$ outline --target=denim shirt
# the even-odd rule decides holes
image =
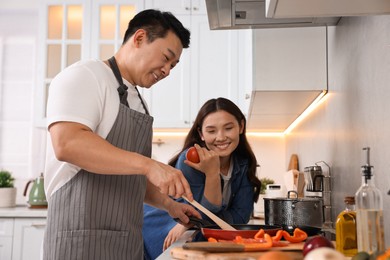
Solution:
[[[209,202],[204,196],[205,178],[205,174],[190,167],[184,163],[186,151],[182,151],[176,164],[176,168],[181,170],[191,187],[194,199],[215,214],[230,224],[246,224],[250,219],[251,214],[253,210],[253,203],[254,189],[247,176],[248,164],[248,160],[233,154],[233,167],[232,176],[230,180],[231,186],[231,196],[229,202],[225,205],[215,205]],[[163,243],[168,233],[177,223],[167,212],[144,204],[144,221],[143,230],[145,253],[146,259],[155,259],[162,253]],[[213,223],[208,217],[201,213],[203,218]],[[181,199],[177,200],[186,203]]]

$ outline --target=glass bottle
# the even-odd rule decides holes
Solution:
[[[383,205],[382,196],[380,190],[376,187],[374,183],[373,166],[370,165],[370,147],[366,147],[362,149],[367,151],[367,163],[361,167],[362,177],[362,185],[355,194],[355,198],[357,217],[357,227],[358,251],[364,251],[370,254],[379,251],[385,250],[383,215]]]
[[[340,252],[347,256],[353,256],[358,253],[357,248],[356,223],[355,197],[345,197],[344,201],[346,206],[344,210],[338,215],[336,222],[336,249]]]

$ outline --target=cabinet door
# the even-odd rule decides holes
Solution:
[[[210,30],[207,15],[192,15],[191,20],[192,39],[191,60],[191,118],[194,119],[199,109],[208,99],[220,97],[224,97],[230,99],[238,105],[238,92],[239,88],[238,75],[239,47],[239,35],[237,30]]]
[[[154,128],[187,128],[191,125],[190,118],[190,103],[192,98],[190,98],[190,63],[192,48],[192,43],[190,43],[190,47],[183,50],[180,61],[173,70],[171,70],[170,75],[166,78],[152,86],[150,89],[143,89],[143,95],[149,106],[150,112],[154,119]],[[190,15],[175,15],[182,22],[185,27],[190,29]]]
[[[49,86],[53,78],[66,67],[79,60],[95,58],[100,59],[106,59],[112,56],[122,44],[122,40],[129,21],[135,14],[143,9],[143,0],[119,0],[115,1],[111,0],[69,0],[65,2],[61,0],[46,0],[42,2],[40,17],[40,45],[38,71],[38,89],[36,106],[35,111],[35,125],[41,127],[46,127],[46,109]]]
[[[107,60],[115,54],[122,44],[124,35],[128,26],[129,21],[139,12],[143,9],[143,0],[119,0],[115,1],[109,0],[94,0],[92,3],[92,22],[93,26],[91,26],[91,58],[94,58],[102,60]]]
[[[11,260],[12,254],[12,238],[13,234],[14,220],[11,218],[1,218],[0,221],[0,259],[3,260]]]
[[[176,15],[189,14],[191,10],[191,0],[145,0],[145,9],[158,9],[164,11],[168,11]]]
[[[41,259],[42,246],[46,222],[46,218],[20,218],[16,219],[15,218],[14,238],[13,250],[12,255],[12,260],[37,260]]]
[[[46,110],[47,98],[50,84],[53,78],[63,69],[73,63],[81,59],[88,57],[89,49],[89,42],[85,35],[85,25],[88,21],[86,10],[89,8],[85,1],[70,0],[65,3],[59,0],[43,1],[40,12],[40,40],[38,72],[38,82],[36,107],[35,116],[35,124],[41,127],[45,127]]]

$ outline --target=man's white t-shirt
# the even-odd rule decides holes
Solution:
[[[64,70],[55,77],[51,83],[49,89],[49,98],[47,106],[47,124],[48,128],[52,123],[63,121],[80,123],[87,126],[95,133],[105,139],[113,126],[119,110],[120,103],[117,89],[119,85],[110,67],[102,61],[95,60],[77,62]],[[55,156],[50,137],[48,134],[45,173],[45,188],[47,199],[57,190],[77,174],[80,168],[69,163],[58,161]],[[136,90],[130,83],[123,79],[125,85],[128,86],[128,100],[130,108],[145,113],[145,112]]]

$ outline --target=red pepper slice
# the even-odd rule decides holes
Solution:
[[[301,242],[307,239],[308,236],[307,233],[302,230],[298,228],[295,228],[292,237],[287,231],[283,231],[283,238],[292,243],[296,243]]]
[[[256,239],[263,238],[265,233],[266,232],[262,229],[261,229],[255,234],[254,238]]]
[[[265,232],[264,237],[265,242],[261,243],[249,243],[245,244],[244,243],[245,251],[257,251],[260,249],[267,249],[272,247],[273,243],[271,236]]]
[[[275,236],[272,237],[272,240],[275,242],[280,241],[283,235],[283,230],[278,230]]]
[[[208,240],[208,242],[218,242],[218,240],[212,237],[209,237]]]

